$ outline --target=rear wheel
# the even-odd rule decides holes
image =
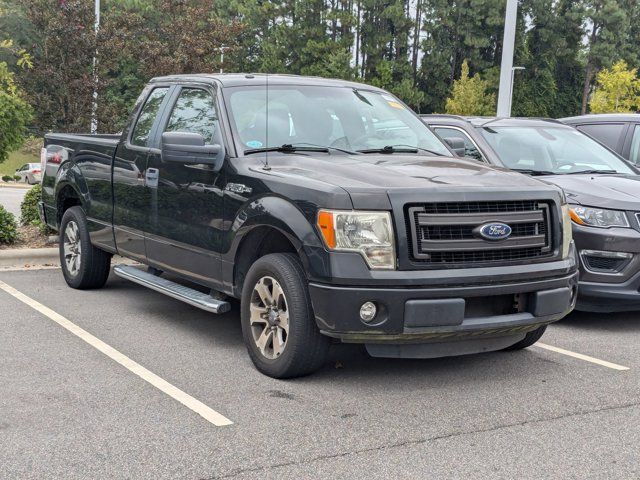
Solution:
[[[278,253],[266,255],[255,262],[249,270],[244,282],[241,306],[241,317],[243,336],[249,354],[254,364],[259,371],[273,378],[290,378],[306,375],[320,368],[325,361],[329,346],[329,339],[321,334],[316,325],[307,285],[307,280],[299,260],[295,255]]]
[[[546,325],[541,327],[526,334],[525,338],[511,346],[504,349],[504,350],[508,351],[524,349],[529,347],[535,344],[542,337],[546,330],[547,326]]]
[[[59,245],[61,266],[65,280],[70,287],[78,289],[91,289],[103,287],[109,275],[111,258],[110,254],[93,246],[90,241],[88,226],[84,212],[81,207],[76,206],[68,209],[63,216],[60,227],[60,236]]]

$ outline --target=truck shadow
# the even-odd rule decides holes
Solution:
[[[561,321],[553,325],[553,329],[578,329],[584,331],[592,331],[633,332],[640,332],[640,312],[602,313],[596,313],[575,311]]]

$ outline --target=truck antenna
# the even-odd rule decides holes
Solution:
[[[269,154],[268,150],[269,146],[269,89],[269,74],[267,73],[265,74],[266,92],[266,113],[265,138],[267,151],[265,153],[265,162],[263,166],[263,170],[268,171],[272,169],[269,165],[269,160],[268,158]]]

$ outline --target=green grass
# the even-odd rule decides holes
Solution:
[[[39,158],[34,155],[29,154],[21,151],[15,151],[9,154],[9,158],[4,162],[0,164],[0,176],[5,175],[14,175],[15,171],[19,168],[26,163],[39,163]]]

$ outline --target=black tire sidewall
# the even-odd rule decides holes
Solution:
[[[270,254],[261,258],[250,268],[244,281],[241,300],[241,319],[243,338],[250,356],[259,371],[272,377],[279,378],[287,378],[308,373],[303,365],[298,365],[301,359],[301,353],[310,347],[309,343],[309,328],[317,329],[309,295],[306,278],[300,274],[301,269],[297,269],[291,265],[291,261],[300,262],[294,256],[286,254]],[[264,357],[255,344],[250,325],[250,303],[253,290],[258,280],[265,276],[269,276],[275,279],[283,289],[286,298],[289,315],[289,330],[285,349],[281,356],[271,359]]]
[[[75,206],[66,210],[61,221],[60,230],[59,247],[61,267],[65,280],[70,287],[75,288],[84,288],[87,278],[90,274],[90,270],[93,259],[93,247],[91,243],[85,214],[81,207]],[[75,221],[78,227],[81,245],[81,261],[80,270],[75,277],[68,272],[64,256],[64,237],[66,226],[71,221]]]

